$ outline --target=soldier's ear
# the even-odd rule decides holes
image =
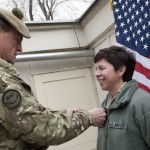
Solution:
[[[1,26],[0,27],[0,31],[2,31],[3,30]]]
[[[4,30],[0,25],[0,33],[4,32]]]
[[[1,39],[1,35],[2,37],[5,32],[6,32],[0,25],[0,37]]]

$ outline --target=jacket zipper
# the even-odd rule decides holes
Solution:
[[[107,119],[105,125],[105,141],[104,144],[105,142],[104,148],[105,146],[104,150],[107,150],[107,140],[108,132],[108,128],[109,116],[109,112],[110,110],[105,108],[107,112]]]

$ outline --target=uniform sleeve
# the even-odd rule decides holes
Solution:
[[[146,113],[145,113],[137,119],[140,130],[142,134],[143,138],[145,142],[148,146],[149,148],[150,146],[150,111]]]
[[[150,149],[150,94],[144,91],[139,89],[140,90],[137,90],[135,95],[135,99],[133,99],[137,102],[134,102],[134,106],[132,110],[135,113],[133,113],[135,117],[135,119],[137,126],[138,127],[141,134],[145,142],[148,146]]]
[[[7,87],[3,93],[1,93],[0,98],[1,98],[0,105],[0,117],[2,124],[13,137],[22,139],[25,142],[34,144],[35,143],[41,145],[55,145],[63,143],[76,137],[79,135],[89,127],[93,122],[93,120],[91,114],[85,111],[79,112],[70,111],[68,112],[64,110],[62,111],[55,111],[44,107],[36,101],[35,97],[28,93],[21,85],[14,83],[7,81]]]

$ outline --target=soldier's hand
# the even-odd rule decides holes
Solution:
[[[93,122],[92,126],[101,127],[104,123],[106,121],[106,117],[107,115],[104,108],[95,108],[89,111],[91,114],[92,114],[94,122]]]

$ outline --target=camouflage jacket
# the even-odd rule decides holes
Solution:
[[[31,92],[30,86],[25,83],[19,76],[16,70],[12,65],[1,59],[0,60],[0,150],[45,150],[50,145],[57,145],[63,143],[76,137],[88,128],[93,122],[92,115],[85,111],[80,112],[68,111],[70,112],[62,111],[56,111],[46,108],[39,104]]]

